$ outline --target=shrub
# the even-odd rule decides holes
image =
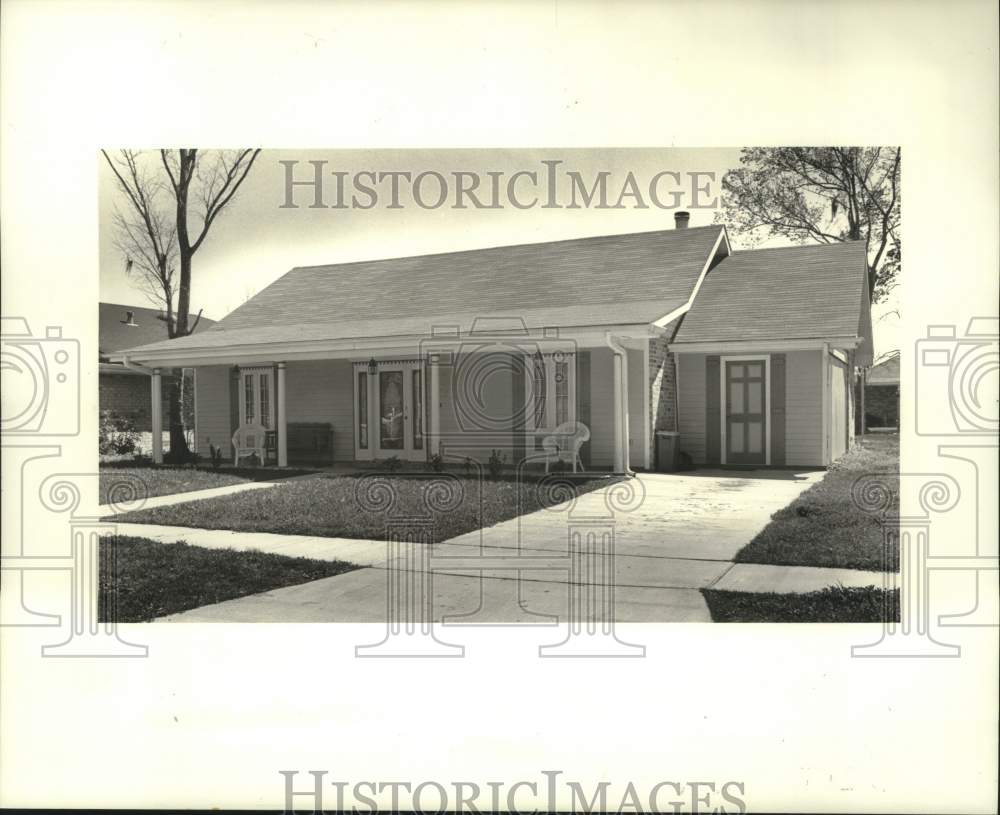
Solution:
[[[101,411],[99,427],[99,451],[101,455],[119,455],[133,453],[137,450],[140,435],[135,426],[133,419],[129,416],[117,414],[109,410]]]
[[[492,449],[487,465],[491,477],[498,478],[502,474],[506,460],[506,455],[497,449]]]
[[[397,472],[404,464],[398,456],[392,456],[392,457],[385,459],[383,463],[384,468],[391,473]]]
[[[430,464],[432,469],[435,473],[439,473],[443,472],[445,466],[445,462],[443,457],[440,453],[436,453],[430,457]]]

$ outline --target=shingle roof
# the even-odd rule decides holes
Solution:
[[[166,323],[159,318],[163,311],[158,309],[111,303],[101,302],[99,306],[99,353],[101,357],[120,350],[164,340],[167,334]],[[196,332],[204,331],[216,322],[203,317],[198,324]],[[137,325],[129,326],[124,324],[127,312],[133,312],[133,321]]]
[[[742,341],[863,336],[867,299],[866,281],[867,264],[865,242],[856,241],[824,245],[799,246],[736,252],[722,261],[708,273],[691,309],[685,316],[674,339],[675,343]]]
[[[146,346],[143,350],[175,349],[184,350],[271,342],[379,337],[429,333],[431,326],[459,324],[466,331],[477,316],[521,317],[529,327],[629,324],[653,322],[686,303],[723,229],[719,224],[705,227],[595,237],[391,259],[294,268],[207,331],[194,336]]]
[[[872,367],[868,374],[866,381],[871,385],[898,385],[900,382],[900,359],[898,353],[897,355],[887,359]]]

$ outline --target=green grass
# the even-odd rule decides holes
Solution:
[[[125,499],[133,488],[144,489],[146,498],[214,488],[253,481],[275,480],[308,473],[310,470],[297,470],[266,468],[223,468],[216,470],[205,468],[149,465],[139,466],[131,464],[102,464],[100,468],[100,504],[108,504],[110,495],[119,500]]]
[[[139,537],[104,537],[100,542],[100,621],[110,621],[112,614],[117,622],[144,622],[159,617],[223,601],[332,576],[359,568],[351,563],[284,556],[253,551],[218,550],[189,545],[184,542],[166,544]],[[110,591],[117,582],[117,592]]]
[[[819,591],[801,594],[757,593],[706,589],[702,590],[714,622],[827,622],[834,623],[899,621],[899,589],[890,592],[884,589],[870,586],[861,588],[830,587]]]
[[[886,520],[892,522],[898,515],[899,469],[899,441],[897,435],[873,434],[865,437],[831,467],[822,480],[772,516],[770,523],[733,559],[737,562],[784,565],[818,566],[883,571],[898,571],[898,551],[883,552],[883,528],[878,518],[857,506],[852,497],[852,488],[863,475],[876,473],[893,494],[892,508]]]
[[[183,526],[241,531],[384,540],[388,521],[393,518],[424,518],[428,540],[437,542],[543,508],[546,504],[544,485],[553,481],[480,480],[473,477],[448,476],[426,477],[401,474],[378,476],[393,500],[392,509],[376,503],[383,494],[373,487],[374,481],[353,476],[326,476],[283,484],[271,488],[116,515],[115,521]],[[571,480],[578,495],[610,483],[612,479]],[[457,501],[441,504],[442,493],[436,493],[430,485],[444,483],[452,485]],[[570,479],[560,475],[560,483],[569,483]]]

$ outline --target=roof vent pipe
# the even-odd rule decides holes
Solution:
[[[675,228],[682,229],[689,227],[690,213],[686,211],[679,211],[674,214],[675,222]]]

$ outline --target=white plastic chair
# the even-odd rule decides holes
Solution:
[[[267,429],[259,424],[250,424],[239,427],[231,439],[234,449],[234,466],[238,466],[240,458],[256,453],[259,462],[262,466],[266,462],[265,455]]]
[[[579,452],[583,444],[590,439],[590,431],[583,423],[570,421],[556,427],[552,434],[544,437],[542,441],[542,449],[546,453],[545,468],[547,474],[551,461],[563,461],[563,455],[568,454],[573,466],[573,473],[577,472],[577,465],[582,471],[583,467]]]

